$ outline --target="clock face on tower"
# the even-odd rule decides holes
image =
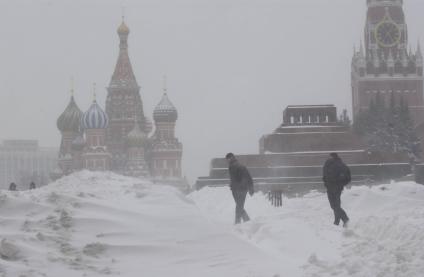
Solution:
[[[399,28],[396,24],[396,23],[389,21],[382,21],[376,26],[375,33],[375,37],[378,44],[382,47],[392,47],[399,43],[401,37],[401,33]]]

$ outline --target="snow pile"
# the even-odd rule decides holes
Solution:
[[[223,229],[208,222],[197,209],[193,202],[172,187],[154,185],[145,180],[135,179],[108,173],[93,173],[86,171],[63,178],[52,184],[32,191],[0,191],[0,277],[11,277],[50,276],[54,277],[97,276],[194,276],[265,276],[272,277],[278,272],[276,260],[255,247]]]
[[[275,208],[269,204],[264,195],[258,194],[247,200],[246,209],[253,221],[234,227],[233,232],[278,258],[284,266],[289,269],[290,276],[346,276],[369,277],[382,276],[387,277],[404,276],[419,277],[424,271],[424,186],[406,182],[372,187],[354,187],[345,191],[342,197],[342,205],[352,219],[348,230],[332,225],[333,217],[325,194],[311,193],[302,198],[292,199],[283,199],[283,208]],[[232,200],[226,187],[214,189],[206,188],[190,196],[205,214],[218,224],[223,224],[230,228],[233,218],[228,215],[233,213],[234,206],[229,204]]]
[[[234,202],[228,188],[205,188],[186,197],[172,187],[154,185],[148,181],[120,176],[110,173],[93,173],[85,171],[64,178],[52,184],[32,191],[16,192],[0,191],[0,277],[20,277],[129,276],[167,277],[172,276],[199,277],[279,277],[316,276],[393,277],[398,276],[419,277],[424,271],[424,187],[413,183],[396,183],[375,187],[354,187],[345,191],[342,198],[342,203],[352,220],[349,229],[345,229],[332,225],[333,217],[325,194],[311,193],[298,199],[283,199],[283,207],[277,208],[272,206],[263,194],[258,193],[247,199],[246,208],[252,219],[249,223],[234,226]]]

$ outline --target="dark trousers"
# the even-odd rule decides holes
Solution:
[[[247,191],[241,190],[232,190],[232,194],[234,198],[236,204],[235,213],[235,224],[240,224],[242,219],[245,222],[250,220],[250,219],[247,213],[244,208],[245,201],[247,193]]]
[[[349,219],[346,213],[341,207],[341,201],[340,199],[342,191],[341,189],[331,190],[333,189],[327,189],[327,193],[331,208],[333,209],[334,213],[335,221],[334,219],[334,224],[338,225],[341,219],[345,224]]]

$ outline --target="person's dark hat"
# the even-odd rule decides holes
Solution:
[[[236,156],[232,153],[227,153],[225,157],[226,159],[230,159],[235,157]]]
[[[334,152],[330,153],[330,155],[331,157],[337,159],[335,158],[339,158],[338,154]]]

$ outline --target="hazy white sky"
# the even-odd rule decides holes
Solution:
[[[0,0],[0,139],[30,138],[39,140],[43,146],[59,146],[60,135],[56,127],[56,120],[69,101],[69,82],[71,75],[75,77],[76,101],[82,110],[86,110],[92,100],[92,83],[96,81],[98,98],[103,107],[107,87],[117,59],[118,41],[116,30],[121,21],[122,6],[125,6],[126,22],[130,28],[129,47],[133,68],[141,90],[145,113],[150,117],[162,94],[162,75],[168,75],[168,93],[178,110],[177,134],[184,145],[184,171],[193,182],[198,175],[208,175],[210,159],[230,151],[237,153],[258,153],[258,139],[264,134],[272,132],[282,121],[282,111],[288,104],[336,104],[339,110],[351,107],[350,80],[350,63],[354,44],[358,45],[363,33],[367,0],[129,0],[125,1],[97,0],[72,0],[64,1],[42,0]],[[405,0],[404,6],[408,24],[410,42],[415,50],[418,37],[424,38],[424,0]]]

